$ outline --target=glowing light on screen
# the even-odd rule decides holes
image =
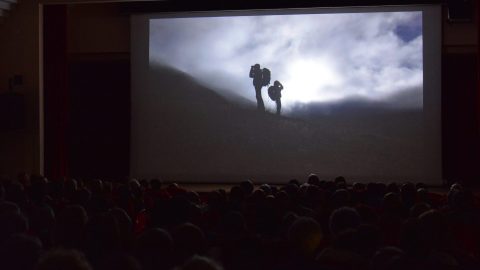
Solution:
[[[291,65],[288,66],[286,73],[288,77],[283,83],[286,90],[282,95],[286,105],[291,102],[308,102],[313,100],[320,101],[334,100],[342,97],[341,94],[329,90],[340,85],[341,83],[341,78],[327,61],[318,58],[316,59],[302,59],[294,60]]]

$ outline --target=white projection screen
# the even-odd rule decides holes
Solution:
[[[330,180],[341,174],[350,182],[397,182],[412,181],[435,185],[442,185],[441,151],[441,6],[386,6],[358,8],[326,8],[170,13],[131,15],[131,60],[132,66],[130,172],[133,178],[161,178],[167,181],[207,183],[232,183],[251,178],[258,183],[284,183],[293,178],[304,180],[309,173],[316,173],[321,179]],[[270,71],[270,76],[261,71],[264,67]],[[283,86],[280,92],[277,82]]]

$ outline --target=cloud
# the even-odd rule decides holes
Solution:
[[[229,91],[253,101],[255,100],[252,82],[248,74],[251,65],[258,63],[263,67],[268,67],[272,72],[272,80],[280,80],[285,88],[282,94],[282,101],[285,109],[299,102],[330,102],[354,96],[376,101],[386,100],[408,89],[423,89],[423,38],[421,30],[422,17],[421,12],[377,12],[373,13],[317,14],[219,17],[168,18],[152,19],[150,23],[150,54],[151,64],[161,64],[173,67],[190,74],[200,82],[219,91]],[[421,96],[423,91],[417,91]]]

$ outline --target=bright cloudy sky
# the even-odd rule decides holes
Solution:
[[[327,102],[340,100],[352,97],[373,100],[381,100],[412,89],[418,89],[418,95],[422,95],[423,82],[422,35],[422,12],[376,12],[374,13],[349,13],[293,15],[175,18],[151,19],[150,24],[150,64],[160,63],[183,71],[198,79],[198,81],[220,92],[229,91],[253,101],[255,96],[252,80],[248,75],[251,66],[256,63],[271,70],[272,82],[277,79],[285,86],[282,95],[282,103],[287,107],[297,102]],[[268,99],[265,86],[264,91],[264,99]]]

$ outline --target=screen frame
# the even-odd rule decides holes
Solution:
[[[442,161],[441,106],[442,87],[441,82],[441,56],[442,26],[441,15],[442,9],[441,5],[419,5],[397,6],[346,7],[323,7],[264,9],[234,10],[196,11],[168,12],[137,14],[131,15],[131,70],[132,74],[131,87],[131,105],[130,170],[130,177],[154,177],[154,175],[144,175],[139,171],[140,153],[135,150],[142,131],[133,116],[134,112],[142,111],[141,100],[137,100],[137,95],[132,94],[135,90],[145,87],[144,83],[148,80],[146,73],[140,72],[141,66],[149,63],[149,44],[150,20],[157,18],[217,17],[234,16],[306,14],[345,13],[352,13],[422,11],[423,37],[423,86],[424,146],[429,151],[434,151],[429,154],[429,159],[424,161],[429,165],[425,167],[437,168],[435,174],[430,173],[421,181],[431,185],[443,185]],[[195,178],[204,183],[209,182],[222,183],[231,181],[202,179]],[[242,174],[241,178],[249,178]],[[311,172],[305,172],[306,176]]]

